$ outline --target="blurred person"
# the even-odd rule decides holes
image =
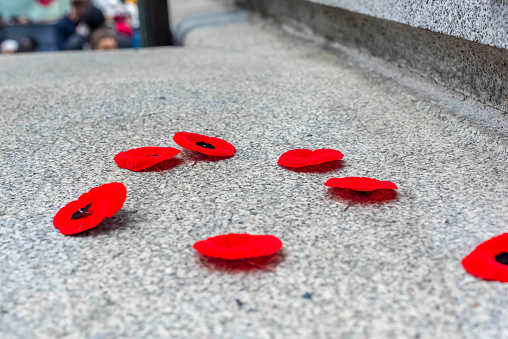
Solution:
[[[101,9],[100,9],[96,7],[92,6],[86,12],[84,16],[84,23],[88,26],[89,30],[89,34],[91,35],[97,30],[105,27],[106,21],[106,19]]]
[[[106,19],[102,11],[95,7],[91,7],[86,13],[84,21],[89,29],[90,41],[90,45],[92,45],[92,40],[94,40],[94,36],[97,31],[101,32],[99,36],[104,34],[108,31],[112,31],[106,26]],[[116,48],[127,48],[131,47],[131,42],[128,37],[116,34],[114,32],[110,32],[116,43]],[[97,49],[93,47],[95,46],[91,46],[92,49]]]
[[[124,35],[130,39],[132,39],[133,35],[133,31],[131,27],[124,21],[117,21],[119,22],[115,22],[115,27],[117,32],[120,34]]]
[[[132,47],[137,48],[141,47],[140,46],[140,28],[139,11],[137,3],[137,0],[127,0],[126,3],[126,7],[129,12],[131,16],[130,20],[133,31],[132,43]]]
[[[131,25],[134,30],[134,31],[139,30],[140,25],[139,16],[139,11],[137,3],[135,3],[131,1],[127,1],[125,5],[127,10],[130,14],[131,20]],[[125,0],[121,1],[125,2]]]
[[[98,7],[90,6],[83,16],[83,23],[86,27],[86,31],[72,36],[67,44],[67,49],[79,50],[80,49],[99,49],[104,50],[108,49],[125,48],[131,47],[131,41],[125,36],[119,35],[117,34],[106,26],[106,19],[102,11]],[[104,38],[104,42],[100,43],[98,37]]]
[[[106,17],[112,18],[114,15],[113,9],[114,7],[118,2],[118,0],[94,0],[94,6],[95,6],[102,10]]]
[[[4,39],[4,24],[3,19],[1,13],[0,15],[0,44]]]
[[[108,22],[114,21],[114,27],[118,34],[117,42],[119,42],[119,48],[129,48],[133,47],[133,43],[136,38],[139,42],[139,15],[137,5],[135,0],[94,0],[94,6],[95,6],[102,10]]]
[[[101,10],[93,6],[89,6],[83,14],[81,18],[81,22],[75,29],[75,34],[69,37],[64,47],[65,50],[78,50],[89,49],[89,42],[90,38],[94,31],[105,26],[105,18]]]
[[[30,24],[32,23],[31,19],[29,17],[25,15],[21,16],[20,16],[18,20],[19,22],[19,24],[23,25]]]
[[[34,52],[38,50],[39,44],[37,40],[35,38],[31,37],[24,37],[19,40],[19,46],[17,51],[18,53],[29,52]]]
[[[106,26],[106,21],[105,17],[103,13],[100,9],[95,7],[91,7],[87,12],[85,16],[84,22],[88,25],[90,32],[90,44],[94,33],[98,30],[110,30]],[[128,48],[132,47],[132,41],[128,35],[120,34],[114,34],[113,32],[112,36],[113,35],[117,44],[117,48]]]
[[[14,54],[18,51],[19,45],[19,44],[16,40],[8,39],[6,40],[5,40],[0,44],[0,48],[1,54]]]
[[[56,25],[56,35],[58,48],[61,50],[74,49],[74,40],[69,41],[70,38],[76,35],[76,29],[78,25],[83,19],[86,12],[91,5],[91,0],[72,0],[71,12],[67,15],[58,21]]]
[[[132,39],[136,29],[139,29],[139,15],[138,11],[137,6],[131,3],[127,3],[126,0],[121,0],[117,5],[113,7],[114,15],[115,26],[117,31],[122,34],[126,35]]]
[[[91,37],[91,46],[92,50],[114,50],[118,48],[117,36],[111,31],[106,28],[102,28],[95,31]]]
[[[15,25],[19,24],[19,20],[17,16],[11,16],[11,17],[8,24],[11,25]]]

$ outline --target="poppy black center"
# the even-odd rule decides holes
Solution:
[[[214,148],[216,147],[211,144],[201,141],[199,142],[197,142],[196,145],[204,148],[211,149],[216,149]]]
[[[501,253],[495,256],[495,260],[499,263],[506,265],[508,265],[508,252],[501,252]]]
[[[145,157],[153,157],[158,156],[158,154],[154,154],[152,155],[148,155]]]
[[[88,215],[92,213],[87,213],[91,206],[91,203],[82,208],[72,214],[71,220],[74,220],[79,219],[79,218],[88,216]]]

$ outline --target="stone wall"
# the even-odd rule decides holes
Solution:
[[[312,2],[340,8],[378,18],[385,19],[461,38],[497,47],[508,48],[508,0],[449,0],[445,1],[399,0],[305,0]]]
[[[501,110],[508,111],[508,49],[488,45],[427,29],[359,13],[341,8],[318,4],[314,1],[290,0],[237,0],[237,4],[242,7],[260,12],[264,15],[273,17],[282,22],[302,24],[311,28],[314,33],[324,37],[328,40],[349,47],[353,47],[401,67],[459,93]],[[379,10],[378,15],[391,13],[403,19],[405,13],[409,16],[408,11],[397,10],[397,4],[390,7],[387,0],[379,1],[387,6],[384,11]],[[477,31],[479,37],[494,39],[495,34],[486,29]],[[357,3],[354,7],[365,12],[375,10],[366,5],[364,9]],[[332,1],[337,4],[343,2],[345,7],[354,1]],[[437,14],[434,19],[436,26],[440,22]],[[374,3],[375,1],[363,0],[362,3]],[[448,6],[442,5],[441,13]],[[478,10],[478,16],[483,12]],[[472,21],[467,25],[473,25]]]

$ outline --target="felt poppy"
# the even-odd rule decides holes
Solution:
[[[93,188],[88,192],[81,195],[78,200],[72,201],[59,210],[53,219],[53,224],[63,235],[70,235],[82,232],[88,229],[95,227],[105,218],[112,217],[123,205],[126,199],[126,188],[122,183],[114,182]]]
[[[153,166],[159,163],[172,158],[176,155],[181,152],[180,150],[172,147],[141,147],[122,152],[115,155],[114,160],[120,168],[128,169],[132,171],[140,171]]]
[[[387,181],[381,181],[376,179],[363,177],[346,177],[344,178],[332,178],[326,181],[324,185],[330,187],[334,187],[351,189],[357,191],[372,191],[380,189],[399,189],[393,182]]]
[[[482,243],[478,246],[468,255],[462,260],[463,267],[471,274],[486,280],[494,280],[502,282],[508,282],[508,232],[494,237]]]
[[[173,136],[173,140],[180,146],[186,149],[193,151],[199,152],[209,156],[228,157],[233,156],[236,151],[236,149],[233,145],[226,141],[219,138],[206,136],[200,134],[184,132],[178,132]]]
[[[332,161],[340,160],[343,158],[343,154],[337,150],[329,149],[318,149],[313,151],[309,149],[293,149],[282,154],[278,160],[278,164],[282,166],[294,168],[298,168],[308,166],[316,165]]]
[[[201,254],[210,257],[232,260],[245,259],[266,256],[273,254],[281,248],[283,244],[277,237],[270,235],[262,235],[236,234],[232,233],[230,234],[220,235],[196,242],[192,247]]]

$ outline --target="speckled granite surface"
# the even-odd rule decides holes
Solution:
[[[345,61],[315,47],[287,38],[274,29],[252,22],[217,31],[232,44],[224,48],[197,45],[188,48],[98,53],[66,53],[0,57],[0,249],[3,258],[0,267],[0,330],[5,338],[63,337],[76,338],[145,337],[202,338],[428,338],[500,338],[508,336],[508,285],[472,279],[462,268],[459,261],[480,242],[508,230],[508,190],[507,161],[502,152],[486,147],[482,133],[393,81],[358,70]],[[176,146],[170,137],[181,130],[220,136],[238,147],[234,158],[217,162],[194,162],[192,154],[181,153],[179,165],[162,172],[135,173],[117,168],[112,157],[118,152],[141,146]],[[285,250],[270,263],[276,274],[261,270],[237,271],[199,257],[191,247],[196,240],[227,232],[269,233],[282,238]],[[98,227],[77,236],[65,237],[52,227],[52,218],[58,209],[92,187],[111,181],[124,182],[129,193],[122,211]],[[399,184],[399,194],[381,203],[354,204],[346,211],[347,197],[322,185],[331,176],[367,175]],[[295,147],[336,148],[345,154],[344,161],[327,173],[292,172],[275,165],[280,153]]]
[[[396,1],[388,0],[304,0],[330,6],[343,8],[351,11],[426,29],[497,47],[508,48],[508,0],[469,0],[435,1],[401,0]]]

